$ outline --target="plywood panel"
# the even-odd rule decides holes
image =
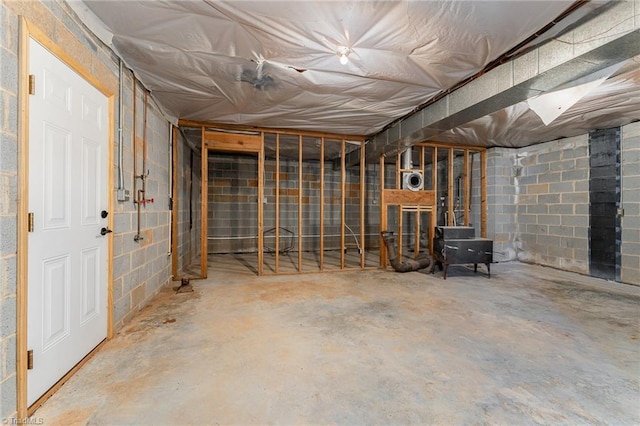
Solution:
[[[388,189],[383,191],[384,203],[387,205],[405,205],[409,206],[413,205],[420,206],[434,206],[435,200],[435,191],[420,191],[398,190],[392,190]]]
[[[262,141],[262,135],[253,135],[204,131],[203,138],[205,146],[209,149],[226,152],[254,152],[258,153],[261,151]]]

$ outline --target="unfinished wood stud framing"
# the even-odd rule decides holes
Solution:
[[[361,247],[360,254],[360,265],[363,269],[366,265],[365,251],[366,249],[366,234],[365,207],[367,198],[366,197],[367,192],[366,189],[366,161],[364,143],[361,141],[360,150],[360,243]]]
[[[482,150],[481,153],[481,212],[481,238],[487,238],[487,195],[486,182],[487,178],[486,174],[487,162],[487,154],[486,150]]]
[[[275,147],[276,164],[274,176],[275,176],[275,197],[276,201],[275,210],[275,266],[274,268],[276,275],[279,271],[279,265],[280,243],[279,239],[280,237],[280,135],[278,132],[276,135],[276,149]]]
[[[261,133],[261,140],[260,149],[258,153],[258,195],[257,199],[258,223],[257,247],[258,253],[258,274],[259,276],[263,275],[264,259],[264,235],[262,230],[264,229],[264,180],[264,133]]]
[[[205,129],[203,126],[202,133],[201,164],[201,183],[202,181],[201,194],[202,205],[201,212],[201,225],[202,229],[201,236],[201,252],[200,273],[203,278],[207,278],[208,260],[208,206],[207,202],[208,198],[208,148],[205,142]]]
[[[453,226],[455,221],[454,200],[453,194],[454,194],[454,151],[453,147],[448,149],[448,166],[447,199],[447,226]]]
[[[380,224],[381,230],[387,230],[388,224],[388,216],[385,195],[385,156],[381,155],[379,163],[380,173],[380,193],[379,197],[380,201]],[[384,241],[381,235],[378,235],[379,245],[379,259],[381,267],[386,267],[387,261],[387,253]]]
[[[302,196],[303,190],[303,154],[302,135],[298,135],[298,272],[302,272],[303,267],[302,263],[303,243],[304,245],[303,236],[303,226],[302,219],[303,200]]]
[[[481,156],[480,166],[481,180],[481,235],[486,238],[486,150],[481,148],[425,142],[416,146],[420,148],[420,170],[424,175],[428,166],[425,161],[425,153],[427,148],[432,150],[431,173],[431,188],[425,188],[420,191],[408,191],[402,189],[401,173],[404,171],[400,153],[395,154],[396,165],[394,178],[396,183],[395,189],[386,189],[385,184],[385,158],[383,154],[380,158],[380,222],[381,230],[388,229],[388,208],[397,206],[397,255],[401,259],[403,247],[404,213],[416,213],[416,221],[414,225],[415,241],[414,253],[418,254],[420,249],[421,217],[423,213],[430,213],[429,225],[432,231],[438,224],[438,218],[439,196],[443,196],[438,180],[438,159],[442,149],[446,155],[447,168],[445,172],[447,177],[446,188],[447,201],[443,207],[446,218],[446,225],[469,225],[470,221],[471,191],[471,177],[473,166],[469,160],[470,152],[478,152]],[[454,174],[455,151],[463,152],[463,172],[459,181],[459,189],[464,191],[460,207],[464,212],[463,224],[457,222],[455,217],[454,192],[455,187]],[[380,266],[384,268],[387,263],[387,256],[383,241],[380,236]],[[429,252],[433,254],[433,238],[429,238],[428,244]]]
[[[172,176],[171,199],[172,204],[171,215],[171,251],[172,277],[174,280],[178,278],[178,221],[179,220],[177,203],[178,185],[178,169],[177,165],[179,160],[178,157],[178,128],[172,125],[172,160],[170,172]]]
[[[296,219],[298,249],[295,273],[314,272],[314,270],[305,270],[303,251],[310,248],[305,238],[316,238],[318,235],[304,235],[306,225],[303,221],[305,214],[305,162],[304,138],[311,134],[299,132],[284,132],[265,129],[260,131],[260,135],[245,134],[237,128],[229,134],[216,130],[220,126],[200,123],[202,135],[202,181],[201,196],[203,201],[202,216],[203,232],[201,238],[201,246],[204,254],[207,250],[208,186],[208,151],[235,153],[254,153],[258,154],[258,269],[258,275],[265,273],[265,234],[265,196],[268,177],[265,173],[266,161],[265,145],[266,135],[275,136],[275,171],[272,182],[275,186],[275,248],[274,252],[275,264],[269,271],[278,274],[285,274],[281,260],[282,244],[280,240],[282,234],[281,230],[283,206],[281,169],[282,165],[282,135],[296,138],[297,154],[293,161],[297,162],[297,210]],[[327,201],[325,197],[327,167],[325,163],[326,143],[328,139],[339,146],[340,160],[339,164],[340,176],[339,184],[340,198],[340,260],[339,269],[347,269],[344,246],[346,238],[347,171],[345,161],[347,139],[343,136],[328,134],[322,134],[315,138],[320,152],[319,205],[319,258],[318,271],[325,271],[326,234],[325,219]],[[361,144],[360,189],[358,193],[360,198],[359,215],[360,227],[358,268],[366,268],[365,225],[366,175],[364,141],[360,138],[352,138]],[[201,271],[207,271],[207,259],[204,255],[201,262]],[[181,121],[183,125],[187,124],[193,127],[193,123]],[[250,132],[258,132],[253,127]]]
[[[341,157],[340,161],[341,173],[341,216],[340,239],[340,265],[341,269],[345,269],[345,214],[346,206],[345,208],[346,190],[346,175],[345,154],[346,156],[345,140],[343,137],[341,140]]]
[[[320,227],[319,231],[320,235],[320,251],[319,255],[320,259],[320,263],[319,267],[320,271],[324,270],[324,220],[325,207],[324,203],[325,183],[325,139],[324,137],[321,138],[320,153],[320,194],[319,198],[320,218]]]
[[[463,204],[464,208],[464,225],[469,227],[470,221],[471,190],[470,180],[471,172],[469,158],[469,149],[465,149],[464,152],[464,200]]]
[[[445,150],[448,165],[446,170],[448,199],[444,206],[448,225],[454,225],[456,221],[454,207],[454,162],[456,150],[464,153],[464,170],[458,183],[464,190],[462,205],[465,226],[470,223],[471,175],[473,166],[470,161],[470,152],[479,152],[481,156],[481,233],[486,236],[486,150],[478,148],[429,143],[418,144],[420,158],[419,167],[423,175],[426,171],[425,148],[432,149],[431,180],[433,188],[420,191],[402,191],[402,159],[400,154],[395,154],[395,189],[385,189],[385,156],[380,156],[380,223],[383,228],[388,227],[388,207],[397,205],[398,233],[398,255],[402,257],[404,213],[415,213],[415,223],[412,228],[416,235],[414,251],[417,255],[421,249],[422,213],[429,213],[429,225],[433,230],[438,222],[438,163],[439,149]],[[275,136],[275,227],[275,266],[273,273],[284,274],[280,260],[281,245],[280,238],[282,203],[281,191],[282,135],[297,136],[297,195],[297,231],[298,247],[296,273],[304,273],[303,254],[305,246],[304,223],[304,142],[305,133],[265,131]],[[208,150],[225,146],[225,152],[255,152],[258,156],[258,274],[264,274],[264,203],[266,179],[265,170],[265,132],[261,131],[258,144],[241,140],[244,135],[236,135],[219,140],[203,127],[202,176],[203,187],[201,195],[203,200],[207,200],[208,172]],[[319,209],[319,271],[325,271],[326,230],[325,225],[326,201],[325,195],[326,183],[326,167],[325,163],[326,143],[329,138],[340,144],[340,160],[334,164],[340,169],[340,261],[339,269],[347,269],[345,252],[347,200],[346,138],[327,134],[316,139],[320,150]],[[358,243],[360,247],[359,268],[366,268],[366,167],[363,140],[361,144],[359,178],[359,214],[360,230]],[[207,251],[206,238],[207,212],[206,205],[202,210],[202,225],[204,229],[202,243],[203,254]],[[380,264],[384,266],[387,260],[387,255],[382,238],[380,236]],[[201,273],[206,277],[206,255],[202,255]],[[432,238],[428,238],[429,251],[433,249]]]

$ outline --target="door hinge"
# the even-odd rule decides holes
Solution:
[[[33,369],[33,350],[28,350],[27,353],[27,369],[29,370]]]
[[[28,82],[28,86],[29,94],[31,95],[35,95],[35,75],[31,74],[29,76]]]
[[[34,213],[30,212],[28,214],[28,232],[34,232]]]

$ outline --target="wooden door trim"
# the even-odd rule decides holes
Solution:
[[[207,278],[208,262],[208,165],[208,152],[232,154],[257,154],[258,189],[257,206],[258,217],[257,221],[258,229],[257,253],[258,263],[257,271],[259,276],[263,275],[263,260],[264,241],[263,237],[264,223],[264,209],[263,205],[264,193],[264,132],[257,135],[251,135],[235,134],[230,137],[223,133],[207,131],[205,127],[201,128],[203,144],[201,150],[202,154],[201,171],[202,176],[201,180],[202,184],[201,193],[202,197],[201,215],[202,221],[201,244],[201,274],[203,278]]]

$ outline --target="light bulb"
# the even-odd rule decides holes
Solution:
[[[346,65],[348,62],[348,56],[350,52],[350,51],[349,47],[340,45],[337,48],[336,54],[338,55],[340,62],[342,65]]]

